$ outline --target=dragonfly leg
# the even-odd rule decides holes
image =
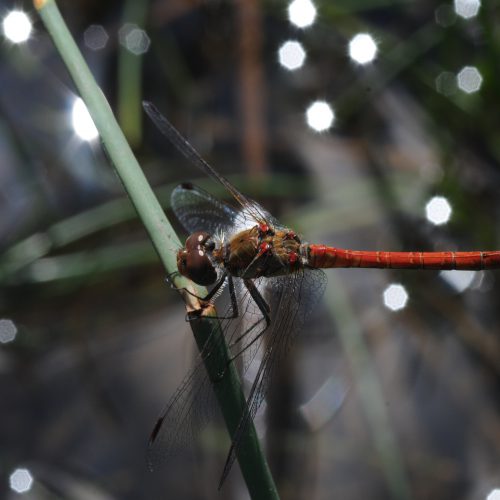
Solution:
[[[247,335],[264,320],[266,324],[251,341],[251,342],[235,354],[231,356],[227,363],[226,367],[213,382],[217,382],[223,378],[228,368],[229,364],[253,345],[256,341],[260,339],[271,323],[269,312],[270,314],[270,307],[255,286],[252,280],[244,280],[244,283],[252,298],[258,307],[262,314],[262,318],[258,320],[240,335],[229,347],[230,348],[234,346]]]
[[[177,270],[168,274],[164,279],[167,284],[169,284],[170,288],[177,290],[179,290],[175,285],[172,278],[173,277],[177,275],[181,275],[180,274]]]
[[[258,333],[252,341],[230,359],[230,362],[236,358],[255,343],[264,333],[269,327],[271,322],[269,312],[270,314],[270,307],[255,286],[252,280],[244,280],[244,283],[254,301],[262,314],[262,318],[257,321],[233,342],[230,347],[236,345],[242,339],[261,322],[264,320],[266,324],[264,328]]]
[[[210,302],[217,294],[227,278],[228,283],[228,287],[231,304],[231,314],[227,316],[211,316],[207,317],[215,320],[220,319],[233,319],[239,317],[239,312],[235,292],[233,279],[231,275],[225,272],[220,279],[209,293],[203,298],[195,297],[204,302]],[[197,320],[198,316],[197,312],[193,313],[188,313],[186,316],[186,321],[192,321]],[[193,295],[191,291],[185,290],[192,295]]]

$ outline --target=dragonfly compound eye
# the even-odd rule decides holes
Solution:
[[[185,244],[185,248],[180,250],[177,255],[177,266],[180,273],[200,285],[207,286],[213,284],[217,279],[217,273],[211,260],[208,254],[214,248],[214,244],[210,239],[210,234],[202,232],[197,232],[189,236]]]

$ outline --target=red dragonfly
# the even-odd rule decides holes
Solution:
[[[449,252],[414,252],[358,251],[305,242],[292,230],[284,226],[257,203],[243,195],[226,179],[210,166],[151,103],[145,102],[143,108],[159,129],[187,159],[226,188],[236,203],[236,208],[224,203],[191,184],[181,184],[172,192],[171,205],[175,214],[190,235],[177,254],[178,272],[198,284],[213,287],[203,301],[213,302],[227,285],[230,304],[222,317],[224,334],[234,360],[243,353],[243,371],[253,362],[259,363],[255,377],[247,398],[246,407],[231,446],[222,477],[221,484],[232,466],[241,437],[253,420],[267,393],[277,366],[308,319],[314,305],[318,303],[326,287],[326,276],[321,269],[342,267],[450,270],[470,270],[500,268],[500,251]],[[164,409],[153,430],[149,446],[150,467],[154,467],[159,461],[180,451],[213,415],[216,407],[208,378],[200,361],[179,387]]]

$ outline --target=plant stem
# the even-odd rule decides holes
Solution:
[[[60,13],[54,0],[33,0],[35,5],[93,119],[109,157],[144,225],[168,274],[176,270],[176,255],[172,248],[180,248],[180,242],[164,213],[118,125],[107,101],[94,79],[68,29]],[[219,349],[205,363],[211,380],[217,380],[214,387],[230,436],[234,435],[245,406],[245,400],[236,371],[229,361],[229,355],[220,326],[212,317],[217,315],[211,307],[200,315],[200,319],[190,322],[200,352],[210,336]],[[253,424],[237,450],[238,460],[251,497],[257,499],[277,499],[278,495],[266,461],[261,450]],[[203,296],[204,291],[184,278],[176,278],[175,286],[188,288],[199,296]],[[188,311],[200,310],[200,303],[189,294],[184,294]],[[213,363],[216,358],[221,363]]]

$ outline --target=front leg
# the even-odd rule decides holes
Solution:
[[[231,344],[230,348],[236,345],[253,330],[264,320],[266,324],[249,343],[233,356],[232,356],[230,361],[232,361],[249,348],[260,338],[269,327],[271,323],[270,314],[270,307],[260,293],[254,283],[253,280],[245,279],[244,284],[261,313],[263,316],[252,325]]]
[[[217,295],[226,280],[228,281],[228,287],[231,305],[231,314],[227,316],[210,316],[211,319],[233,319],[239,316],[238,304],[237,303],[233,279],[231,275],[226,271],[217,282],[209,293],[203,298],[197,297],[188,290],[185,290],[202,302],[207,303],[212,301]],[[199,315],[199,311],[195,311],[186,315],[186,321],[193,321],[197,319]]]

